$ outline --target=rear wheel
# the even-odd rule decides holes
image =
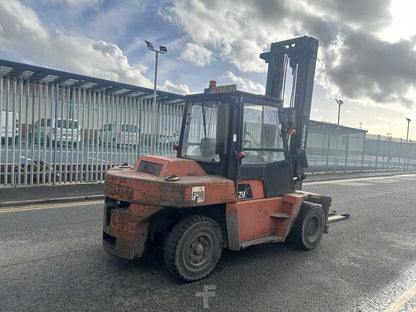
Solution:
[[[293,227],[291,232],[292,240],[296,243],[302,248],[306,250],[312,250],[318,246],[322,238],[324,232],[325,224],[325,214],[321,206],[311,203],[306,203],[304,202],[301,207],[301,209]]]
[[[199,215],[193,215],[182,220],[173,227],[166,240],[164,250],[164,255],[166,266],[169,272],[175,276],[181,279],[189,282],[201,279],[209,275],[216,265],[221,256],[222,248],[222,232],[219,226],[213,219]]]

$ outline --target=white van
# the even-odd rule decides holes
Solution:
[[[121,125],[117,123],[110,124],[105,124],[101,130],[100,128],[99,135],[99,142],[100,144],[109,145],[112,143],[114,147],[117,142],[117,147],[120,147],[122,145],[128,145],[137,146],[140,134],[137,125],[131,124],[123,124]]]
[[[51,118],[40,118],[42,119],[36,121],[33,128],[33,133],[30,134],[29,139],[30,143],[34,138],[35,142],[35,143],[40,142],[42,144],[44,143],[45,137],[46,136],[47,143],[49,143],[49,138],[51,122]]]
[[[15,141],[19,140],[18,139],[19,133],[19,120],[18,115],[19,114],[15,113],[15,117],[13,119],[13,112],[10,112],[2,111],[1,120],[1,137],[2,141],[5,141],[6,137],[6,114],[7,116],[7,137],[10,142],[13,138],[13,129],[15,125]]]
[[[57,120],[53,119],[51,126],[52,133],[48,134],[47,143],[49,142],[49,138],[52,137],[52,145],[55,141],[59,144],[63,143],[64,144],[72,144],[75,146],[81,142],[81,130],[79,129],[79,125],[77,120],[69,119],[64,119],[58,118]]]

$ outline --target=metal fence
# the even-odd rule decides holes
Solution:
[[[406,139],[396,138],[386,136],[367,134],[363,130],[349,128],[339,131],[331,124],[327,124],[326,128],[315,129],[311,126],[307,148],[307,153],[309,165],[308,172],[322,172],[326,173],[331,172],[365,171],[390,170],[411,170],[416,168],[416,144],[410,140],[406,143]]]
[[[173,155],[173,144],[178,140],[183,111],[183,99],[164,101],[162,98],[154,108],[152,96],[124,95],[97,89],[45,82],[33,83],[24,79],[15,79],[7,77],[0,77],[0,110],[2,114],[0,121],[2,140],[0,152],[0,186],[11,186],[101,181],[109,167],[125,163],[134,163],[140,154],[151,154]],[[158,131],[153,131],[152,121]]]
[[[126,88],[101,88],[93,84],[66,78],[59,83],[48,75],[43,75],[41,79],[24,79],[24,72],[18,78],[0,74],[0,109],[2,113],[0,124],[2,140],[0,150],[0,187],[46,184],[55,184],[103,181],[106,170],[114,166],[125,163],[133,164],[141,154],[174,155],[173,144],[178,142],[184,104],[182,96],[164,97],[160,95],[157,105],[153,106],[152,94],[140,92],[126,92]],[[408,170],[416,168],[416,144],[410,141],[390,137],[369,135],[363,130],[345,127],[335,128],[333,124],[315,122],[311,121],[307,149],[310,172],[364,171],[371,170]]]

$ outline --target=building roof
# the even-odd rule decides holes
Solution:
[[[82,75],[31,65],[11,61],[0,59],[0,76],[8,76],[12,78],[24,79],[36,83],[57,83],[63,86],[72,86],[80,88],[95,90],[103,90],[108,93],[112,94],[139,97],[152,95],[154,91],[153,89],[112,81]],[[183,100],[185,96],[163,91],[157,91],[157,94],[160,100],[169,101]]]
[[[309,124],[309,128],[312,129],[319,131],[337,131],[338,129],[338,125],[334,123],[324,122],[320,121],[310,120]],[[339,125],[339,130],[340,134],[344,134],[361,133],[363,134],[368,132],[368,130],[361,129],[349,127],[341,125]]]

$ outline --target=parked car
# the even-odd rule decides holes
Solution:
[[[139,138],[140,134],[137,125],[131,124],[126,124],[112,123],[110,124],[105,124],[99,132],[99,141],[100,145],[103,144],[111,145],[119,147],[122,145],[128,145],[137,146],[139,142]]]
[[[43,118],[41,119],[36,121],[34,125],[32,133],[30,135],[29,141],[34,140],[35,140],[35,143],[39,142],[43,144],[45,139],[45,135],[46,137],[47,144],[49,144],[51,120],[51,118]]]
[[[1,122],[1,138],[2,142],[6,140],[6,136],[10,142],[13,138],[13,128],[15,125],[14,134],[15,142],[17,142],[19,135],[19,118],[17,112],[13,118],[13,112],[10,112],[2,111]],[[6,132],[6,122],[7,124],[7,135]],[[7,117],[7,122],[6,119],[6,115]]]
[[[162,134],[158,136],[158,142],[163,144],[176,143],[177,143],[179,139],[178,135],[175,134],[171,135]]]
[[[48,135],[47,139],[47,143],[49,143],[49,137],[53,138],[52,139],[52,145],[56,140],[57,144],[72,144],[75,146],[81,142],[81,130],[79,129],[79,125],[77,120],[69,119],[63,119],[59,118],[53,120],[51,124],[52,126],[51,131]]]

